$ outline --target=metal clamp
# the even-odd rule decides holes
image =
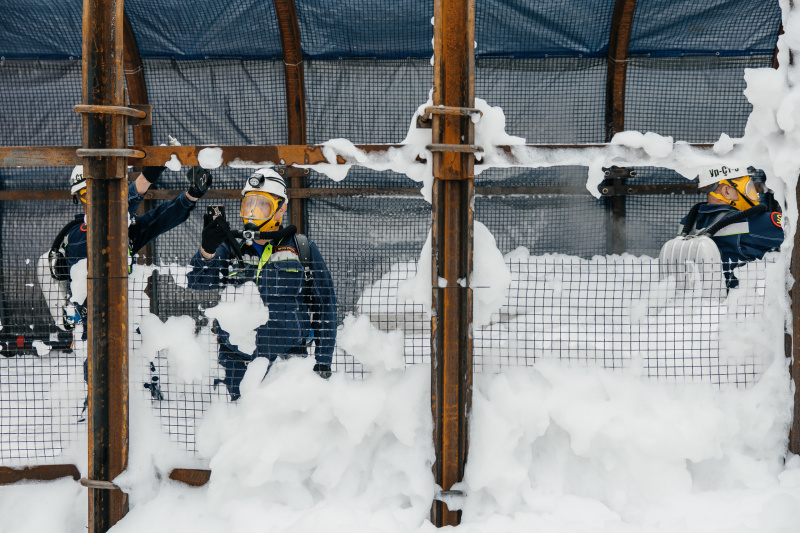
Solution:
[[[426,149],[432,152],[449,152],[472,153],[483,153],[484,149],[480,146],[474,145],[446,144],[431,144],[426,146]]]
[[[76,105],[72,108],[76,113],[85,114],[107,114],[122,115],[128,117],[128,124],[133,125],[152,125],[152,106],[148,104],[131,104],[127,106],[93,105]]]
[[[83,148],[76,150],[77,157],[125,157],[129,158],[142,159],[146,157],[146,153],[140,150],[130,149],[100,148],[91,149],[89,148]]]
[[[84,478],[80,478],[79,482],[82,486],[93,489],[110,490],[122,490],[120,487],[112,482],[107,481],[91,480]]]
[[[445,106],[429,106],[425,108],[423,115],[418,115],[416,123],[417,128],[426,129],[432,128],[432,115],[468,116],[473,119],[482,117],[482,111],[476,108]]]

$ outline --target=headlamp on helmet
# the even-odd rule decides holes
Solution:
[[[247,180],[244,188],[241,193],[245,195],[249,192],[258,192],[267,193],[280,198],[284,200],[288,200],[285,181],[278,173],[273,170],[268,168],[256,170]]]

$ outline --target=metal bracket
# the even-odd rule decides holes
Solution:
[[[128,106],[88,105],[77,105],[72,108],[76,113],[85,114],[113,114],[126,116],[129,125],[152,125],[152,106],[148,104],[131,104]]]
[[[482,118],[482,112],[476,108],[444,106],[428,106],[425,109],[423,114],[418,116],[416,122],[416,127],[422,129],[428,129],[432,128],[432,115],[468,116],[475,121],[475,117]]]
[[[598,188],[603,196],[624,196],[629,194],[633,194],[634,190],[630,187],[625,187],[626,183],[625,178],[636,177],[636,171],[626,168],[611,166],[613,167],[603,168],[605,178],[603,182]]]
[[[91,480],[84,478],[80,478],[79,482],[82,486],[93,489],[110,490],[122,490],[120,487],[112,482],[107,481]]]
[[[288,167],[282,167],[277,169],[277,171],[280,176],[292,178],[293,177],[305,177],[310,175],[310,168],[300,168],[292,166]]]
[[[77,157],[124,157],[138,159],[142,159],[147,155],[142,150],[128,149],[102,148],[97,148],[93,149],[89,148],[83,148],[76,150]]]
[[[604,174],[606,179],[636,177],[637,173],[636,171],[631,169],[622,167],[612,166],[613,167],[603,168]]]
[[[432,152],[448,152],[471,153],[483,153],[484,149],[480,146],[474,145],[446,144],[431,144],[426,146],[426,149]]]

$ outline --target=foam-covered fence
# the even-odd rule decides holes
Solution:
[[[773,355],[751,341],[769,329],[768,295],[779,294],[782,277],[775,274],[774,256],[735,268],[738,287],[725,290],[721,265],[708,269],[689,268],[687,276],[664,276],[658,261],[645,256],[597,256],[590,259],[554,254],[532,255],[522,247],[504,257],[511,281],[503,306],[486,323],[474,329],[474,370],[487,373],[547,361],[572,366],[596,366],[608,369],[636,369],[649,378],[680,383],[701,383],[717,388],[746,387],[755,383]],[[197,454],[195,431],[210,403],[231,401],[219,355],[217,318],[230,312],[235,317],[258,314],[247,306],[259,300],[245,290],[195,290],[187,287],[188,265],[175,263],[157,266],[135,265],[129,279],[131,332],[130,371],[131,398],[157,419],[177,448],[192,456]],[[79,325],[73,347],[48,349],[45,342],[37,343],[38,351],[0,358],[0,457],[4,465],[31,465],[56,461],[65,451],[69,456],[85,426],[83,415],[86,386],[84,380],[85,343],[81,342]],[[412,258],[370,266],[373,273],[337,286],[338,316],[366,316],[377,330],[401,332],[406,365],[430,363],[430,319],[425,302],[417,302],[409,284],[415,280],[418,259]],[[354,379],[370,379],[358,360],[337,345],[333,358],[333,371]],[[348,272],[348,263],[329,259],[327,265],[331,272]],[[246,314],[236,315],[219,304],[235,305]],[[337,320],[340,335],[344,320]]]

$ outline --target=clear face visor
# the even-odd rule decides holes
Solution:
[[[705,192],[708,193],[714,192],[718,188],[720,184],[726,184],[736,189],[743,196],[755,202],[759,202],[759,196],[766,194],[768,190],[764,182],[759,181],[755,181],[749,176],[742,177],[731,180],[722,180],[706,188]]]
[[[275,214],[280,208],[283,202],[282,200],[266,194],[252,193],[247,193],[242,201],[240,211],[240,216],[243,220],[262,221],[267,221],[273,218]]]

